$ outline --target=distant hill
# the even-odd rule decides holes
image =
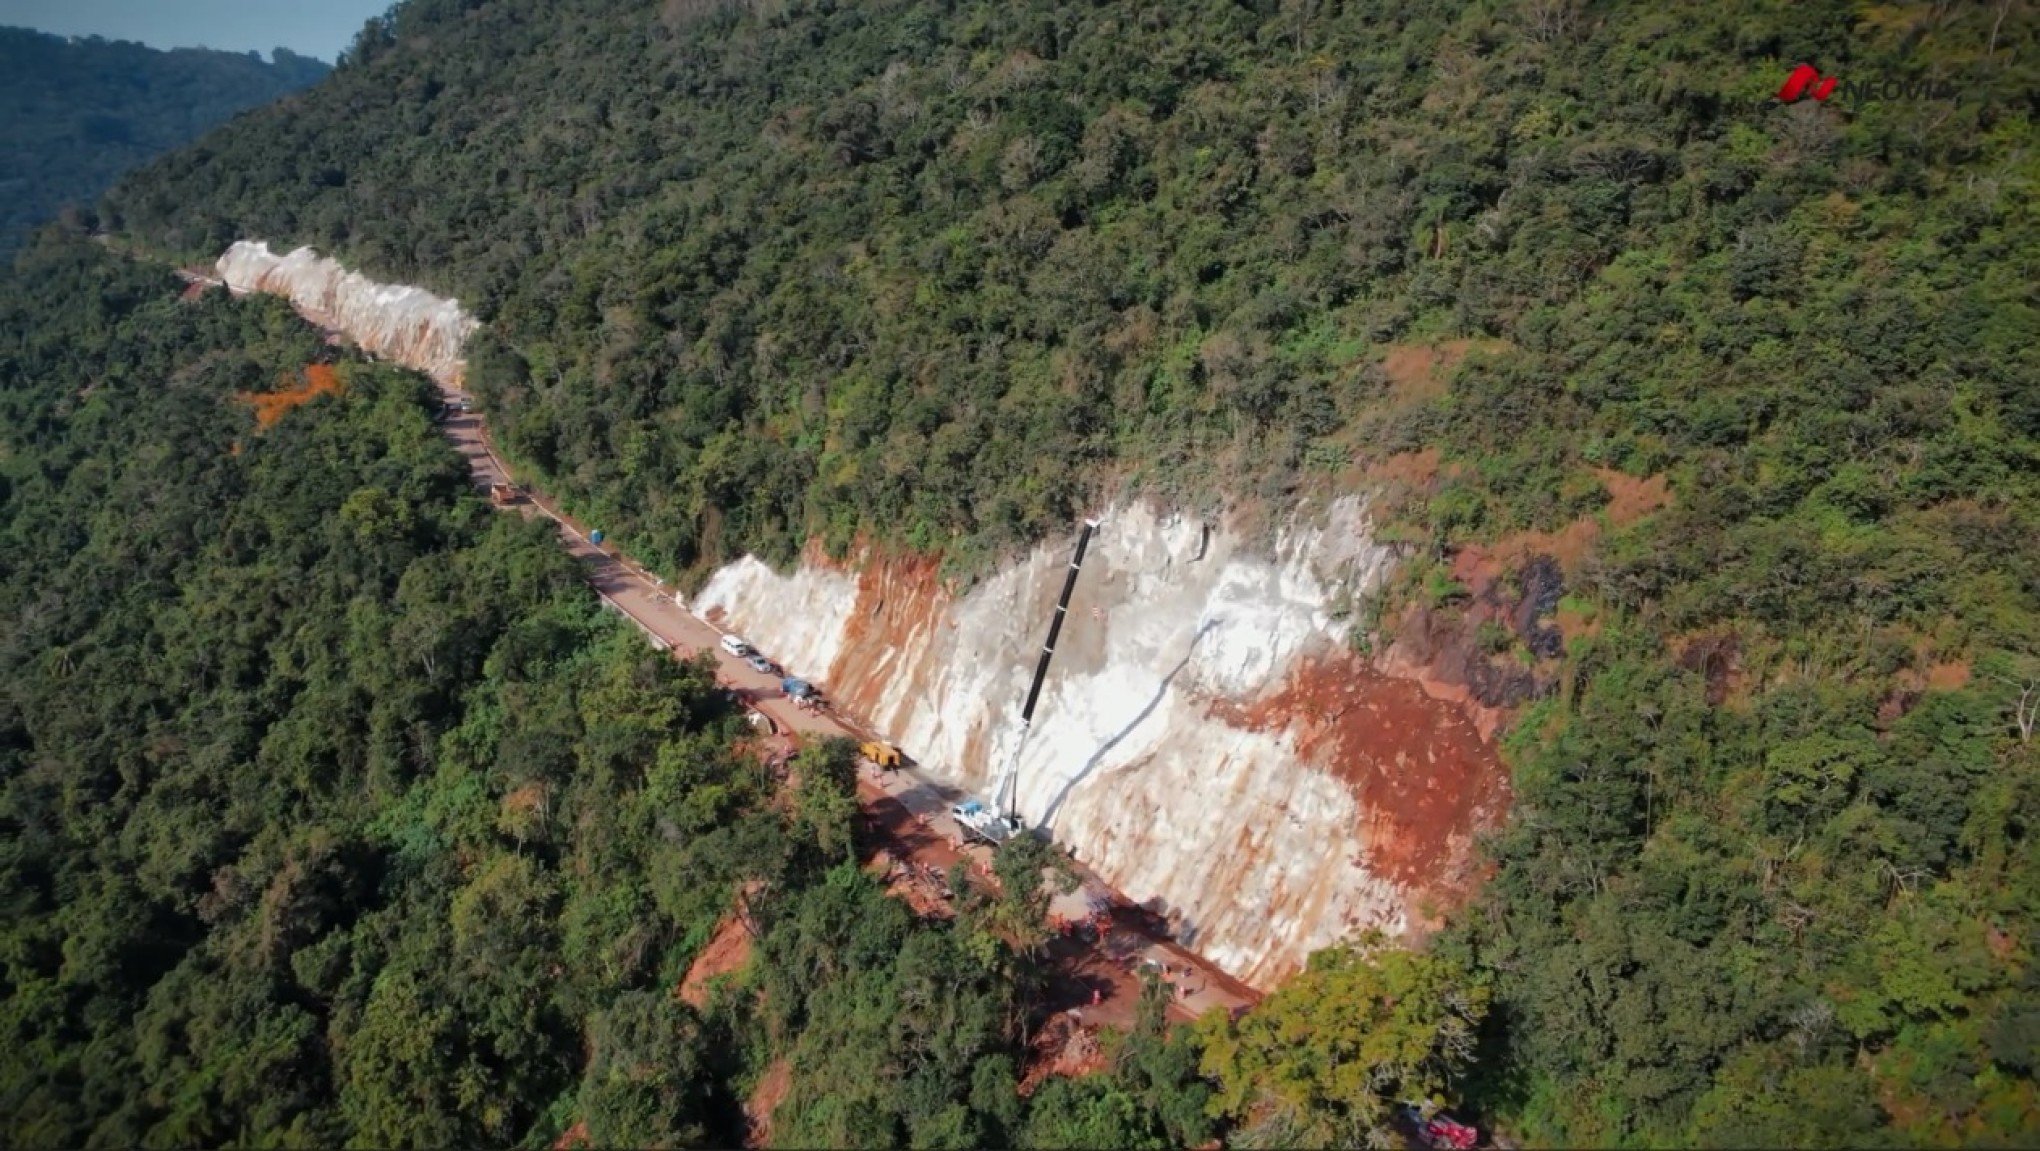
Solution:
[[[10,253],[36,224],[54,215],[65,204],[93,200],[125,170],[192,139],[237,113],[314,84],[330,70],[326,63],[279,48],[267,63],[257,55],[199,49],[157,50],[132,42],[60,37],[22,28],[0,27],[0,257]]]

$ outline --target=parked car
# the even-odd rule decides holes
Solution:
[[[747,664],[755,671],[773,676],[779,674],[780,670],[771,660],[759,653],[753,652],[746,660]]]
[[[753,653],[754,649],[743,639],[733,634],[724,634],[720,640],[720,646],[726,651],[735,656],[744,657]]]

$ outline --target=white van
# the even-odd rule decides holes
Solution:
[[[753,649],[741,638],[733,634],[725,633],[720,640],[720,644],[723,649],[733,655],[739,657],[747,656]]]

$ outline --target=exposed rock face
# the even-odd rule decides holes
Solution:
[[[268,292],[286,297],[313,322],[348,335],[370,353],[427,373],[442,383],[459,386],[464,368],[463,344],[480,325],[455,302],[415,287],[379,284],[306,247],[277,257],[263,241],[240,241],[217,260],[218,276],[235,292]]]
[[[1372,540],[1363,500],[1349,496],[1281,533],[1269,558],[1253,554],[1234,533],[1137,505],[1110,511],[1094,539],[1019,768],[1020,807],[1122,891],[1167,913],[1182,939],[1248,982],[1268,986],[1299,967],[1308,953],[1370,926],[1395,934],[1424,926],[1428,906],[1455,899],[1471,880],[1473,835],[1499,818],[1508,797],[1497,759],[1456,704],[1432,699],[1414,682],[1381,676],[1348,649],[1333,603],[1377,587],[1391,561]],[[928,559],[863,557],[846,570],[811,559],[784,576],[747,557],[714,574],[692,606],[721,616],[796,672],[823,681],[841,706],[892,735],[934,775],[982,794],[1015,747],[1020,709],[1074,540],[1055,540],[958,598],[941,586]]]
[[[1434,674],[1436,661],[1399,640],[1380,671],[1348,649],[1335,606],[1377,588],[1391,566],[1388,550],[1374,543],[1362,498],[1300,512],[1270,549],[1252,549],[1237,532],[1135,505],[1109,511],[1093,543],[1018,772],[1020,806],[1120,890],[1169,916],[1180,938],[1247,982],[1268,987],[1299,967],[1309,953],[1367,927],[1417,931],[1474,881],[1473,836],[1498,822],[1509,800],[1503,771],[1485,738],[1503,713]],[[885,732],[940,779],[981,792],[1015,748],[1019,712],[1074,540],[1051,541],[960,597],[942,585],[934,558],[862,555],[846,567],[815,556],[785,574],[747,557],[717,572],[694,600],[694,610],[720,615],[796,673],[821,681],[843,709]],[[455,303],[419,289],[376,284],[304,248],[278,258],[263,243],[240,242],[218,261],[220,275],[234,290],[282,293],[314,322],[345,333],[371,352],[458,385],[464,342],[478,325]]]

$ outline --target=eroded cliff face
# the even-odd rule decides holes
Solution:
[[[265,292],[283,296],[317,325],[344,333],[372,354],[424,372],[448,386],[461,386],[464,343],[480,325],[455,302],[415,287],[377,283],[306,247],[281,256],[272,253],[264,241],[240,241],[227,250],[215,264],[220,279],[234,292]]]
[[[1420,928],[1472,882],[1472,837],[1503,814],[1507,792],[1495,755],[1456,703],[1434,699],[1414,681],[1381,675],[1348,648],[1333,606],[1375,589],[1390,567],[1388,550],[1373,543],[1364,500],[1349,496],[1324,509],[1303,509],[1264,556],[1230,530],[1134,505],[1109,511],[1093,541],[1019,767],[1019,807],[1124,893],[1167,915],[1183,940],[1246,981],[1267,987],[1299,967],[1310,952],[1371,926],[1396,934]],[[929,559],[865,556],[843,568],[812,557],[783,575],[748,557],[718,571],[694,599],[695,610],[719,617],[798,673],[822,681],[841,707],[888,733],[937,778],[982,794],[1015,745],[1019,713],[1074,540],[1056,540],[959,597],[943,588]]]

